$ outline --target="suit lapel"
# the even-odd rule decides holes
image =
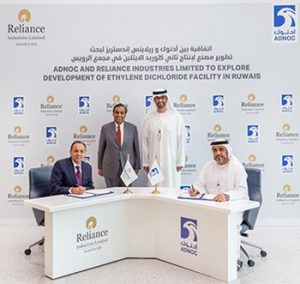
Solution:
[[[110,133],[113,138],[113,140],[116,146],[119,146],[117,140],[116,130],[114,120],[112,123],[111,121],[110,128]]]

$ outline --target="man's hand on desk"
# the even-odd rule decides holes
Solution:
[[[78,187],[72,187],[71,189],[71,193],[74,194],[79,194],[77,195],[83,194],[86,190],[86,188],[81,186],[76,186]]]
[[[221,194],[217,194],[214,198],[213,200],[217,202],[224,202],[229,201],[229,195],[222,193]]]
[[[197,195],[198,193],[199,195],[199,191],[197,190],[193,187],[187,191],[189,192],[187,193],[191,194],[189,195],[193,197]]]

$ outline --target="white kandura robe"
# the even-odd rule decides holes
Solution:
[[[164,176],[164,180],[158,184],[158,186],[180,188],[181,178],[181,172],[177,172],[176,166],[180,166],[184,167],[185,163],[185,130],[183,120],[180,114],[166,110],[163,114],[156,111],[148,114],[143,123],[142,134],[143,158],[143,166],[151,166],[155,159],[155,157]]]
[[[207,163],[202,170],[196,180],[193,186],[197,190],[202,193],[212,194],[225,193],[230,196],[230,200],[249,199],[248,194],[247,178],[247,174],[243,166],[236,157],[232,155],[228,163],[224,165],[218,165],[216,161],[213,160]],[[240,248],[241,238],[240,233],[241,227],[240,225],[242,221],[243,213],[236,214],[236,228],[237,232],[236,236],[236,255],[238,259],[240,256]]]
[[[207,163],[204,167],[195,181],[194,186],[199,192],[211,194],[225,193],[229,195],[231,200],[244,199],[248,199],[247,174],[242,164],[238,160],[235,156],[232,156],[229,161],[229,162],[224,165],[220,165],[214,160]]]

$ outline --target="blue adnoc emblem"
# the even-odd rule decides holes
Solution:
[[[145,98],[145,113],[148,113],[149,110],[153,99],[153,96],[151,95],[146,95]]]
[[[247,125],[247,142],[250,143],[259,143],[259,129],[258,125],[253,125],[254,124],[250,125]]]
[[[284,112],[293,112],[293,94],[281,94],[281,111]]]
[[[225,105],[225,100],[224,95],[219,94],[217,95],[213,95],[212,99],[214,100],[212,100],[213,106],[213,113],[224,113]]]
[[[24,157],[22,156],[16,156],[14,157],[13,158],[13,174],[16,175],[23,175],[25,170],[25,164]]]
[[[293,155],[282,155],[282,173],[293,173],[294,166],[294,162]]]
[[[46,127],[46,144],[49,145],[53,145],[57,144],[57,127]]]
[[[13,114],[16,115],[23,115],[24,113],[25,104],[24,103],[24,97],[13,97]]]
[[[198,237],[197,224],[197,220],[189,218],[184,217],[180,217],[180,233],[181,243],[180,241],[181,252],[197,256],[198,250]]]
[[[79,113],[80,115],[84,114],[85,115],[89,115],[90,113],[90,97],[88,96],[79,96],[79,102],[78,100],[79,105],[78,107]]]
[[[296,20],[297,18],[296,9],[296,5],[274,5],[273,10],[273,42],[296,42],[297,40],[297,24]]]

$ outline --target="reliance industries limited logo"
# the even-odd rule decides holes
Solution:
[[[23,156],[14,156],[13,159],[13,174],[16,175],[24,175],[25,167],[25,163],[24,159],[25,160]]]
[[[55,161],[55,157],[51,155],[49,155],[48,157],[47,155],[46,162],[47,163],[41,163],[41,167],[50,166],[52,166],[53,165]]]
[[[81,115],[89,115],[90,113],[90,97],[88,96],[79,96],[78,107],[78,113]]]
[[[264,110],[264,103],[262,102],[257,102],[256,94],[255,93],[251,93],[247,95],[247,101],[242,101],[241,104],[241,111],[245,112],[248,114],[257,114]]]
[[[247,142],[250,143],[259,143],[259,129],[258,125],[254,124],[250,124],[252,125],[247,125]]]
[[[281,94],[281,111],[284,112],[293,112],[293,94]]]
[[[181,174],[184,176],[189,176],[194,175],[197,171],[197,164],[195,163],[193,163],[189,161],[189,158],[186,154],[185,159],[185,165],[183,169],[182,170]]]
[[[113,95],[112,99],[112,103],[110,102],[111,103],[106,103],[106,111],[108,112],[112,112],[114,106],[119,103],[121,102],[121,97],[118,95]],[[128,107],[127,105],[124,106]]]
[[[291,185],[287,184],[285,184],[284,186],[283,184],[282,190],[281,192],[277,192],[276,194],[276,198],[277,202],[281,202],[282,205],[294,205],[299,203],[300,199],[299,197],[300,197],[299,193],[294,193],[293,194]]]
[[[47,116],[56,116],[62,113],[63,109],[63,105],[61,104],[55,104],[55,100],[54,96],[50,95],[46,97],[46,103],[41,103],[40,106],[40,112]]]
[[[91,216],[86,219],[85,223],[85,227],[87,231],[81,233],[77,233],[76,236],[76,249],[81,251],[82,249],[83,253],[88,253],[97,250],[101,249],[104,243],[108,242],[108,229],[95,230],[99,225],[96,218],[97,217]]]
[[[274,5],[273,10],[273,42],[296,42],[297,40],[297,29],[296,31],[297,25],[296,20],[297,16],[296,11],[296,5]]]
[[[294,167],[294,162],[293,155],[282,155],[281,161],[282,169],[282,173],[293,173]]]
[[[222,125],[217,123],[213,127],[213,131],[211,131],[207,132],[208,143],[209,142],[211,142],[215,140],[216,139],[223,139],[230,140],[230,133],[225,133],[224,134]]]
[[[288,123],[284,123],[282,126],[282,131],[276,131],[276,141],[280,142],[283,144],[294,144],[295,142],[299,142],[299,132],[295,132],[291,131],[292,129],[291,125]]]
[[[225,107],[225,99],[224,95],[220,94],[216,95],[213,95],[212,98],[212,102],[213,108],[212,106],[213,113],[224,113]]]
[[[80,140],[86,144],[89,145],[96,142],[96,136],[97,135],[88,133],[88,127],[85,125],[81,125],[79,128],[79,132],[81,133],[73,133],[73,139],[76,140]]]
[[[58,134],[57,127],[46,127],[46,144],[49,145],[56,145],[57,143]]]
[[[242,162],[243,166],[247,168],[254,168],[264,170],[265,164],[263,163],[259,163],[257,160],[257,158],[255,154],[250,154],[248,157],[247,162]]]
[[[13,115],[24,115],[25,104],[24,101],[24,97],[13,97]]]
[[[197,256],[198,250],[198,233],[197,220],[195,219],[188,218],[184,217],[180,217],[180,236],[181,240],[180,244],[181,248],[181,252]]]
[[[180,103],[174,102],[173,104],[174,106],[177,110],[179,113],[189,115],[196,111],[196,105],[197,104],[188,102],[189,99],[188,96],[189,95],[183,94],[179,96],[179,99]]]
[[[17,18],[19,23],[17,24],[8,24],[7,27],[8,40],[15,41],[17,46],[37,46],[39,40],[45,40],[45,34],[46,30],[45,26],[39,25],[33,25],[31,24],[32,20],[32,16],[30,11],[27,9],[21,9],[18,14]]]
[[[11,193],[8,193],[8,199],[7,201],[13,206],[22,206],[23,204],[24,199],[28,199],[29,198],[29,194],[26,194],[22,193],[22,187],[19,185],[15,185]]]
[[[30,143],[30,135],[22,133],[22,127],[20,126],[15,126],[13,130],[13,134],[8,134],[8,143],[15,146],[23,146],[29,143]]]

